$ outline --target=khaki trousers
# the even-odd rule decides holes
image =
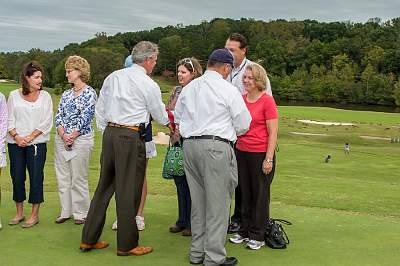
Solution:
[[[77,156],[67,162],[61,152],[65,151],[64,143],[61,138],[57,135],[55,141],[55,168],[58,185],[58,189],[61,207],[61,212],[60,216],[63,218],[69,218],[72,214],[74,219],[81,219],[86,218],[89,207],[90,201],[88,183],[88,171],[90,158],[94,143],[94,139],[93,136],[80,136],[74,141],[73,149],[77,154]]]

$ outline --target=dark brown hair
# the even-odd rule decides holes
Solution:
[[[240,43],[240,49],[246,48],[247,46],[247,41],[246,39],[242,34],[238,33],[232,33],[229,37],[228,39],[232,41],[236,41]]]
[[[27,80],[27,78],[32,76],[35,72],[40,71],[42,74],[42,80],[43,78],[43,67],[36,61],[31,61],[26,64],[23,67],[20,78],[22,89],[22,93],[23,95],[27,95],[30,93],[30,89],[29,84]],[[41,86],[40,90],[44,89]]]
[[[192,73],[193,73],[194,77],[194,79],[200,77],[203,73],[202,67],[198,60],[194,57],[190,57],[192,58],[185,58],[178,61],[176,68],[178,69],[178,67],[182,65]]]

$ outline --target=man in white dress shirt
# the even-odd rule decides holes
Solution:
[[[247,40],[242,34],[238,33],[232,33],[226,41],[225,48],[229,50],[233,54],[234,58],[234,66],[230,74],[228,75],[227,80],[233,84],[239,91],[243,96],[246,92],[243,85],[242,78],[245,71],[247,65],[249,65],[253,62],[246,58],[247,48]],[[228,229],[228,233],[234,233],[238,232],[240,227],[241,221],[241,191],[239,185],[235,190],[235,204],[234,213],[231,218],[231,222]],[[270,82],[267,76],[267,84],[266,93],[272,96],[272,92]]]
[[[102,148],[100,177],[97,188],[93,197],[85,225],[83,229],[80,247],[81,251],[88,251],[92,249],[99,249],[107,247],[108,243],[99,240],[105,222],[107,206],[115,191],[116,206],[118,223],[117,242],[117,255],[121,256],[138,255],[148,254],[152,251],[151,247],[138,247],[139,236],[135,220],[135,216],[140,202],[145,170],[145,145],[143,137],[144,131],[144,124],[149,122],[149,116],[161,124],[166,125],[170,122],[161,99],[160,87],[148,76],[152,71],[157,61],[158,49],[156,45],[150,42],[142,41],[135,45],[132,51],[132,57],[135,64],[131,67],[118,70],[110,74],[104,81],[96,107],[96,121],[99,129],[104,130]]]
[[[217,265],[234,265],[238,262],[236,258],[226,256],[225,244],[229,217],[229,206],[232,198],[232,194],[237,184],[237,167],[233,144],[238,135],[244,134],[248,129],[251,121],[251,117],[239,92],[232,84],[225,80],[231,71],[233,63],[233,55],[226,49],[217,49],[210,55],[207,66],[207,70],[204,75],[194,80],[185,87],[178,100],[175,110],[175,121],[184,140],[184,165],[192,201],[191,221],[192,239],[190,250],[190,264]]]

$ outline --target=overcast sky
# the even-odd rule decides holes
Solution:
[[[62,48],[69,43],[74,42],[79,43],[93,37],[96,32],[105,32],[110,35],[120,32],[134,31],[151,29],[159,26],[176,25],[180,23],[184,25],[198,24],[204,20],[210,20],[216,17],[238,19],[242,17],[260,19],[266,21],[277,19],[313,19],[326,22],[339,21],[365,22],[370,18],[379,17],[384,21],[400,16],[400,0],[338,0],[334,1],[312,0],[303,1],[295,0],[270,1],[252,0],[214,0],[210,1],[174,0],[68,0],[35,0],[31,1],[23,0],[0,0],[0,51],[25,51],[35,47],[47,50]]]

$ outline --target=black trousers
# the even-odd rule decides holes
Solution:
[[[26,174],[26,170],[28,170],[30,186],[29,197],[28,202],[34,204],[42,203],[44,200],[43,190],[44,172],[44,167],[46,159],[47,148],[46,143],[41,143],[24,147],[20,147],[16,144],[8,144],[8,148],[10,161],[10,173],[13,185],[13,200],[18,203],[20,203],[26,200],[26,192],[25,188]]]
[[[240,185],[239,183],[235,189],[235,197],[234,212],[231,218],[231,222],[235,222],[241,224],[241,200],[242,202],[241,189]]]
[[[100,177],[97,188],[91,202],[90,207],[82,234],[82,243],[93,244],[99,240],[103,229],[106,217],[106,211],[110,201],[115,191],[116,208],[118,224],[117,239],[117,248],[121,251],[128,251],[138,246],[139,236],[135,220],[135,216],[140,204],[141,195],[145,172],[145,143],[139,138],[139,133],[127,128],[117,128],[108,126],[105,130],[103,136]]]
[[[241,202],[241,227],[239,233],[241,236],[250,238],[251,240],[264,241],[264,237],[266,228],[266,222],[269,217],[270,195],[270,187],[274,176],[275,168],[275,156],[272,171],[266,176],[262,171],[262,165],[266,155],[266,152],[242,152],[244,151],[235,150],[238,166],[238,177],[242,195]]]
[[[177,189],[178,209],[178,220],[176,221],[176,225],[177,225],[184,228],[189,229],[191,228],[191,200],[189,187],[186,178],[186,176],[174,176],[174,181]]]

